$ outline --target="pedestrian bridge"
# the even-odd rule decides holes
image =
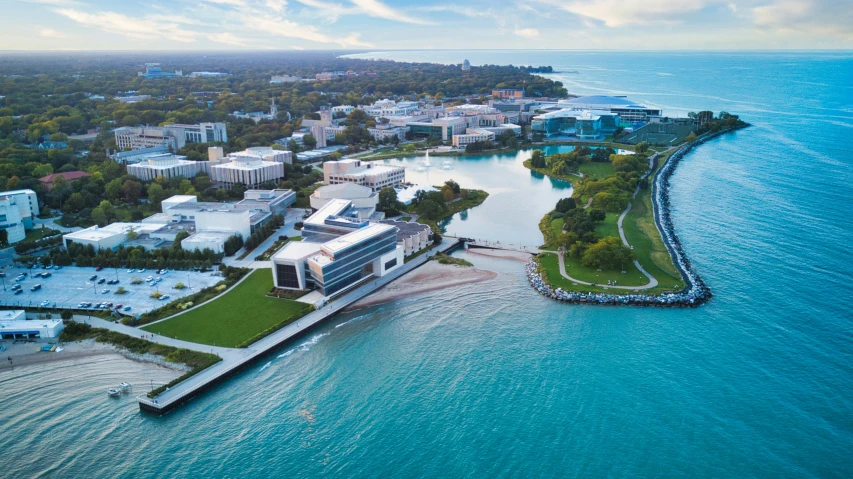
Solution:
[[[497,241],[493,241],[485,239],[465,238],[458,238],[463,241],[466,247],[471,248],[478,248],[499,250],[512,251],[533,254],[538,254],[542,252],[539,248],[515,243],[508,243]]]

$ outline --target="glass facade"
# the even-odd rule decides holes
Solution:
[[[313,265],[311,269],[316,288],[325,296],[329,296],[343,289],[364,277],[373,273],[372,263],[383,255],[393,251],[396,247],[396,230],[393,228],[343,249],[335,253],[334,261],[320,267]]]
[[[284,288],[300,289],[296,268],[294,265],[286,264],[276,264],[277,282],[276,286]]]

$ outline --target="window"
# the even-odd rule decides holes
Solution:
[[[276,286],[286,288],[299,289],[299,282],[297,273],[294,265],[288,265],[276,264],[277,282]]]
[[[388,261],[385,263],[384,268],[386,271],[396,266],[397,264],[397,258],[393,258],[392,260]]]

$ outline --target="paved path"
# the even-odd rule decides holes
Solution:
[[[572,277],[568,275],[565,269],[564,254],[562,251],[557,252],[559,268],[561,275],[565,278],[573,282],[580,284],[592,286],[598,286],[603,288],[627,290],[643,290],[652,288],[658,285],[658,283],[656,279],[646,274],[651,281],[649,284],[641,286],[630,286],[610,285],[586,282]],[[641,266],[635,260],[635,264],[642,270]]]
[[[517,244],[519,245],[508,243],[502,243],[498,241],[492,241],[476,239],[467,243],[469,247],[477,247],[500,250],[513,251],[534,254],[538,254],[542,252],[539,248],[533,247]]]
[[[63,233],[67,233],[79,230],[83,228],[77,227],[65,227],[55,223],[56,218],[50,218],[44,219],[38,218],[34,218],[34,225],[44,225],[45,227],[57,230]]]
[[[445,237],[440,246],[412,260],[396,270],[383,277],[346,292],[314,311],[244,349],[217,348],[223,360],[160,394],[153,400],[144,395],[136,397],[141,406],[149,410],[166,411],[180,403],[181,401],[261,356],[280,346],[286,341],[300,334],[364,297],[374,292],[403,275],[422,265],[440,251],[445,251],[454,245],[457,240]],[[211,347],[179,341],[183,344],[192,345],[195,350],[204,350]],[[127,327],[122,325],[112,325],[116,327]],[[137,329],[133,332],[140,334]],[[170,340],[166,337],[163,341]]]
[[[205,345],[171,338],[156,334],[152,336],[151,333],[135,328],[96,317],[83,315],[75,315],[74,320],[78,322],[86,323],[94,327],[102,328],[133,337],[140,338],[145,334],[147,340],[159,344],[201,352],[216,354],[224,359],[233,357],[236,358],[243,356],[243,350],[234,348],[228,348]]]

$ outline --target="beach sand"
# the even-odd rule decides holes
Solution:
[[[472,267],[461,267],[453,265],[443,265],[434,261],[430,261],[422,266],[394,281],[387,286],[353,304],[347,310],[357,309],[378,304],[413,295],[461,285],[475,283],[490,280],[496,277],[497,273]]]
[[[148,363],[177,371],[181,371],[186,368],[176,364],[169,363],[158,356],[147,355],[141,356],[118,350],[115,346],[97,342],[93,339],[75,342],[61,343],[62,352],[44,352],[39,349],[49,342],[43,341],[32,343],[20,343],[16,344],[9,340],[5,342],[7,348],[0,356],[0,371],[33,365],[60,362],[75,359],[109,355],[120,356],[137,362]]]
[[[465,253],[504,259],[526,262],[529,261],[532,255],[528,253],[512,251],[488,249],[484,248],[468,248]]]

